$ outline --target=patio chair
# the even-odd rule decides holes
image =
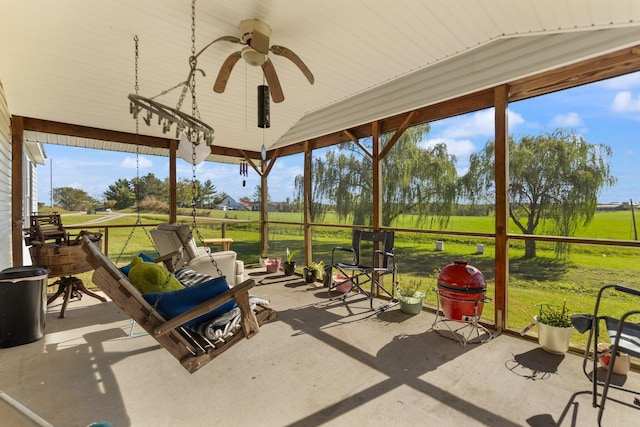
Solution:
[[[172,260],[175,270],[186,266],[200,273],[216,277],[223,274],[227,279],[229,285],[234,286],[244,281],[244,262],[237,259],[237,253],[233,251],[210,252],[210,248],[197,246],[189,227],[184,224],[161,224],[149,231],[160,257],[173,253],[179,254]]]
[[[345,300],[351,296],[363,294],[369,298],[372,311],[373,309],[373,299],[382,294],[390,299],[377,309],[384,310],[398,303],[395,299],[395,279],[397,267],[394,251],[394,231],[369,232],[371,231],[353,230],[351,247],[336,246],[332,251],[331,268],[336,270],[338,274],[332,277],[336,279],[329,282],[329,292],[337,290],[345,293],[339,298]],[[382,283],[384,275],[391,275],[391,291],[386,290]],[[348,256],[341,254],[347,252]],[[368,290],[364,287],[368,284]]]
[[[45,245],[50,240],[55,240],[55,243],[59,245],[67,244],[68,237],[64,227],[59,213],[55,213],[39,215],[35,213],[31,215],[31,224],[29,232],[25,238],[26,245]]]
[[[628,311],[617,318],[609,316],[605,313],[611,306],[603,302],[606,290],[612,290],[636,297],[640,297],[640,290],[616,284],[603,286],[598,293],[593,314],[589,315],[572,315],[572,322],[578,331],[582,333],[589,331],[583,362],[583,371],[593,384],[592,403],[594,407],[599,407],[598,414],[598,425],[600,425],[608,396],[609,389],[614,388],[635,394],[640,396],[640,390],[634,390],[612,381],[615,374],[616,360],[622,363],[621,356],[622,352],[634,357],[640,357],[640,324],[638,320],[640,309]],[[602,325],[612,345],[605,348],[599,348],[600,333]],[[605,356],[608,360],[606,371],[598,366],[599,362]],[[616,399],[610,399],[629,406],[640,405],[640,400],[636,398],[633,405]],[[588,372],[589,362],[591,362],[592,373]],[[601,392],[597,393],[600,386]],[[632,321],[632,316],[636,316]]]
[[[116,267],[86,236],[83,241],[83,248],[87,255],[87,260],[95,270],[92,278],[94,283],[119,307],[136,322],[164,348],[181,363],[189,373],[193,373],[243,339],[252,337],[259,332],[260,326],[275,318],[275,311],[266,307],[258,306],[252,311],[249,299],[249,291],[256,283],[251,279],[239,284],[168,319],[159,314],[156,306],[152,306],[131,283],[121,270]],[[186,327],[189,323],[227,304],[234,299],[240,311],[240,329],[228,337],[214,342]]]

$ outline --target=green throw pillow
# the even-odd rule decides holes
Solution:
[[[143,294],[153,292],[162,292],[182,289],[183,287],[172,274],[159,264],[145,262],[139,257],[135,257],[131,263],[131,268],[128,275],[129,280],[135,288]],[[169,281],[166,280],[169,275]]]

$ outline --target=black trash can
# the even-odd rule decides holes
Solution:
[[[10,347],[37,341],[43,337],[46,316],[47,300],[46,290],[49,270],[46,266],[24,266],[4,269],[0,273],[0,348]]]

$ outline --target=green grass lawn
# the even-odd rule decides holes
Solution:
[[[565,299],[573,313],[592,312],[597,291],[605,284],[616,283],[639,288],[640,250],[635,248],[589,245],[573,245],[570,257],[565,261],[556,260],[551,243],[538,242],[536,259],[523,259],[524,241],[512,240],[509,249],[509,329],[520,330],[529,324],[537,311],[536,304],[543,302],[561,304]],[[494,240],[461,236],[442,236],[403,232],[396,235],[396,253],[400,280],[418,280],[427,295],[426,304],[436,306],[437,275],[440,269],[458,258],[463,258],[483,272],[488,284],[487,297],[494,298]],[[130,228],[113,229],[109,230],[109,256],[114,260],[119,256],[122,265],[140,252],[155,255],[152,242],[144,227],[137,227],[132,235]],[[619,239],[629,239],[632,228],[629,212],[597,213],[592,223],[579,233],[581,237]],[[256,224],[228,225],[227,236],[235,239],[232,248],[245,263],[256,263],[260,254],[259,231]],[[316,228],[314,232],[313,248],[314,260],[330,263],[332,250],[336,245],[350,246],[351,230],[338,228]],[[303,226],[272,224],[269,231],[270,256],[285,256],[286,248],[303,251]],[[64,215],[63,222],[67,226],[82,224],[94,225],[134,224],[137,218],[136,214],[108,219],[107,215],[83,215]],[[452,217],[446,230],[492,233],[493,217]],[[610,299],[614,312],[622,312],[630,309],[636,302],[629,298],[614,293]],[[200,233],[203,238],[220,236],[220,226],[205,226],[207,218],[198,219]],[[269,219],[273,221],[298,222],[302,220],[300,213],[269,213]],[[258,221],[259,212],[227,212],[228,218]],[[166,222],[166,215],[141,214],[142,223]],[[416,218],[402,217],[394,224],[399,228],[409,228],[414,226]],[[494,314],[493,304],[488,303],[484,305],[483,318],[492,322]],[[208,218],[224,218],[225,212],[214,210],[209,213]],[[444,241],[444,251],[435,251],[435,239]],[[574,332],[574,343],[581,344],[587,338]],[[296,257],[299,272],[304,267],[301,252]],[[329,215],[325,218],[325,223],[338,223],[337,217]],[[484,254],[476,254],[478,242],[484,244]],[[191,223],[190,217],[180,217],[180,221]],[[99,223],[93,223],[97,220],[106,220]],[[391,287],[388,280],[385,286]]]

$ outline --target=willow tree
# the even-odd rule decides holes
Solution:
[[[601,188],[615,184],[615,178],[611,176],[608,160],[612,153],[611,148],[603,144],[590,144],[577,134],[559,129],[553,132],[521,137],[518,143],[509,137],[509,215],[516,226],[523,234],[532,235],[538,232],[563,236],[573,236],[578,229],[587,225],[592,220],[597,208],[597,198]],[[482,151],[471,156],[469,172],[461,179],[466,196],[474,200],[484,197],[494,197],[494,162],[495,142],[490,140]],[[536,257],[536,241],[525,240],[525,258]],[[556,256],[568,254],[568,244],[556,244]]]
[[[454,208],[456,200],[456,180],[455,157],[447,153],[446,146],[441,144],[430,148],[423,148],[418,145],[424,140],[429,130],[429,124],[408,128],[381,161],[383,180],[383,199],[382,216],[383,224],[388,226],[399,216],[405,214],[416,214],[418,219],[437,218],[442,224],[446,223]],[[314,219],[323,214],[329,207],[334,208],[340,219],[352,218],[353,224],[365,225],[372,223],[372,202],[373,194],[372,161],[355,142],[340,144],[338,150],[328,150],[323,157],[314,159],[312,170],[312,218]],[[386,145],[393,134],[382,134],[382,146]],[[302,176],[295,179],[298,192],[302,191]],[[371,145],[371,139],[359,141],[362,146]]]

